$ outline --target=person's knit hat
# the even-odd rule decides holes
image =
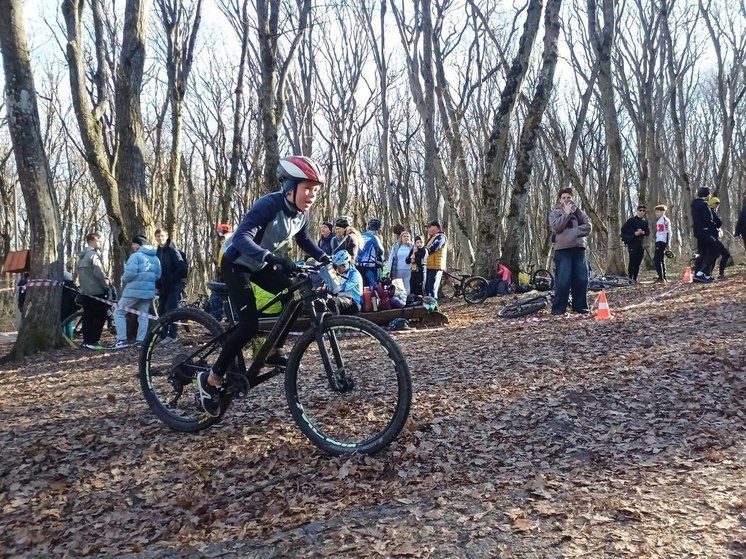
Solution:
[[[147,244],[147,239],[144,235],[140,234],[139,235],[135,235],[132,240],[132,243],[135,244],[142,246]]]
[[[324,221],[323,220],[322,225],[326,226],[329,230],[333,230],[334,227],[331,221]]]
[[[346,229],[346,228],[350,226],[350,222],[348,218],[345,216],[341,216],[336,219],[335,224],[336,227],[341,227]]]

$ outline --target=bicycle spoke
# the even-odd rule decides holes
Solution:
[[[210,316],[189,307],[173,311],[164,316],[150,332],[145,344],[144,358],[141,362],[141,382],[147,401],[155,413],[171,427],[183,430],[195,430],[186,427],[199,425],[206,416],[197,401],[198,389],[196,379],[198,373],[209,369],[219,354],[219,345],[210,342],[221,329]]]
[[[355,324],[336,324],[325,330],[321,347],[316,343],[310,344],[299,359],[297,369],[288,371],[287,389],[292,411],[300,417],[299,425],[312,440],[327,451],[335,453],[371,451],[380,447],[393,425],[397,421],[396,430],[402,428],[398,423],[404,409],[408,410],[409,390],[406,363],[392,340],[362,330]]]

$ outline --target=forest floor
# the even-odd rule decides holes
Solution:
[[[57,557],[75,556],[174,557],[630,557],[746,557],[746,275],[742,269],[727,281],[705,286],[674,282],[666,286],[643,285],[607,292],[613,320],[538,317],[505,321],[495,315],[508,298],[491,299],[478,307],[445,306],[452,323],[446,328],[395,333],[410,363],[415,391],[411,417],[400,439],[379,455],[330,459],[304,439],[288,413],[280,380],[261,385],[247,400],[237,402],[224,422],[201,434],[187,435],[169,431],[148,410],[137,383],[135,351],[92,353],[67,348],[0,369],[0,556]]]

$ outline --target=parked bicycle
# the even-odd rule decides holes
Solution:
[[[548,291],[554,288],[554,276],[548,270],[541,268],[536,269],[536,264],[529,264],[527,272],[520,268],[518,274],[516,283],[518,287],[518,291],[526,292],[535,289],[539,291]]]
[[[292,417],[306,437],[322,450],[335,455],[376,452],[387,446],[398,437],[406,422],[411,404],[412,390],[409,368],[401,349],[386,331],[361,317],[333,315],[325,297],[313,288],[309,274],[318,270],[320,266],[301,266],[291,285],[258,310],[263,311],[279,301],[284,307],[263,343],[256,348],[248,368],[242,354],[237,358],[227,373],[220,417],[211,417],[203,411],[198,401],[197,373],[210,369],[230,332],[241,326],[236,324],[226,330],[210,315],[196,308],[179,308],[164,315],[148,333],[141,353],[139,374],[141,386],[148,405],[158,418],[175,431],[195,432],[209,427],[221,419],[234,399],[245,397],[252,388],[278,375],[285,375],[285,393]],[[311,308],[312,326],[298,337],[290,353],[287,367],[261,372],[268,354],[288,336],[304,305]],[[163,344],[162,335],[173,323],[179,326],[179,336],[175,341]]]
[[[71,331],[72,335],[71,341],[82,337],[82,327],[83,309],[81,308],[61,320],[60,327],[66,338]],[[115,336],[116,330],[114,320],[114,307],[110,305],[107,309],[105,326],[105,330]],[[110,284],[107,289],[105,298],[111,301],[118,301],[118,292],[116,288]],[[76,297],[80,298],[85,296],[79,293]],[[71,323],[73,328],[68,328]],[[79,305],[82,303],[76,303]]]
[[[635,284],[634,280],[626,276],[614,275],[607,275],[603,276],[595,276],[589,279],[588,288],[589,291],[599,291],[622,287],[628,287]]]
[[[533,314],[541,311],[551,304],[553,296],[553,292],[549,292],[544,294],[529,298],[517,299],[507,304],[498,312],[498,316],[502,318],[516,318]]]
[[[479,304],[486,300],[488,293],[488,283],[486,279],[480,276],[462,273],[459,269],[444,270],[442,277],[439,290],[439,295],[438,299],[442,301],[449,300],[454,300],[463,297],[468,304]]]

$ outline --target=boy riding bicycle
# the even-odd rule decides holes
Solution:
[[[220,401],[223,378],[228,368],[242,349],[258,332],[258,314],[251,282],[275,295],[291,285],[289,275],[297,268],[291,259],[274,254],[294,237],[297,245],[306,253],[325,265],[331,260],[308,235],[308,211],[315,201],[318,190],[325,181],[318,164],[308,157],[292,156],[281,159],[276,171],[276,176],[282,187],[280,191],[269,194],[256,201],[235,232],[224,252],[221,264],[221,271],[233,308],[237,310],[239,327],[226,337],[220,354],[210,371],[204,371],[198,375],[200,402],[206,413],[213,416],[220,415]],[[266,364],[282,367],[287,366],[287,358],[281,349],[268,355]]]

